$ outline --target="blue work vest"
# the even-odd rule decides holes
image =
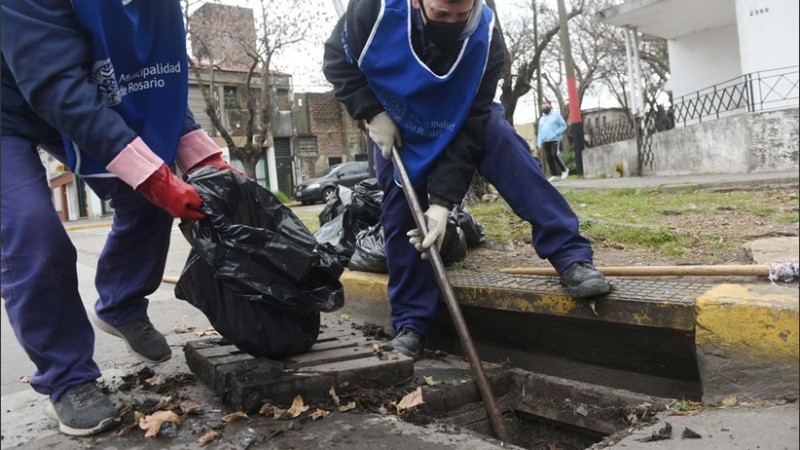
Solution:
[[[403,146],[400,150],[400,155],[413,185],[417,186],[426,180],[434,163],[460,130],[473,103],[485,71],[488,58],[494,20],[492,11],[484,4],[480,21],[474,33],[462,42],[461,52],[449,72],[441,76],[437,75],[421,61],[414,51],[411,40],[412,10],[409,0],[384,0],[370,39],[361,54],[358,63],[372,91],[402,131]],[[400,179],[395,172],[395,180]]]
[[[79,27],[88,37],[91,53],[90,82],[97,86],[98,97],[121,116],[128,126],[158,155],[169,165],[174,161],[187,113],[188,85],[186,39],[180,2],[176,0],[72,0]],[[105,164],[92,158],[66,136],[62,135],[70,169],[78,175],[93,177],[114,177],[105,170]]]

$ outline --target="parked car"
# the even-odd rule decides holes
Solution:
[[[361,181],[370,178],[368,162],[345,162],[330,167],[318,173],[311,178],[298,185],[295,189],[294,195],[295,199],[305,205],[321,201],[325,203],[334,192],[337,185],[341,185],[351,188]]]

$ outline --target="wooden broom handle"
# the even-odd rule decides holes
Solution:
[[[754,276],[765,277],[769,276],[769,267],[765,265],[696,265],[694,266],[619,266],[597,267],[598,270],[607,276],[637,276],[641,277],[660,276]],[[501,273],[523,275],[557,276],[557,272],[552,268],[518,268],[501,269]]]

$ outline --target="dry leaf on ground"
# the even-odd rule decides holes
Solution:
[[[152,386],[158,386],[163,384],[167,380],[167,376],[163,374],[159,374],[145,380],[145,382]]]
[[[259,414],[267,416],[268,415],[273,415],[275,411],[275,407],[268,403],[264,403],[259,411]]]
[[[282,419],[286,415],[287,411],[276,407],[273,407],[273,419]]]
[[[188,327],[182,324],[180,324],[173,327],[172,331],[177,334],[181,334],[188,333],[192,331],[194,331],[195,327]]]
[[[215,439],[220,436],[220,433],[215,430],[212,429],[207,432],[200,437],[197,442],[200,446],[204,446]]]
[[[338,396],[335,391],[334,387],[332,386],[329,392],[329,393],[335,404],[335,405],[339,405],[340,404],[340,400]]]
[[[164,422],[170,422],[175,423],[176,426],[180,426],[181,422],[180,417],[172,411],[157,411],[151,415],[143,417],[139,422],[139,426],[141,429],[146,430],[145,437],[153,437],[157,436]]]
[[[398,413],[401,413],[418,405],[424,403],[423,399],[423,395],[422,386],[420,386],[414,391],[404,396],[401,400],[396,406]]]
[[[212,327],[208,327],[210,328],[195,330],[195,334],[199,337],[211,335],[219,335],[219,333]]]
[[[228,424],[243,418],[248,418],[247,414],[242,411],[237,411],[237,412],[224,416],[221,418],[222,422]]]
[[[201,402],[197,400],[192,400],[185,399],[181,400],[179,405],[184,414],[194,414],[201,413],[204,407],[204,406]]]
[[[731,396],[724,398],[719,404],[719,406],[725,407],[729,407],[734,406],[738,403],[738,399],[735,395],[731,395]]]
[[[172,396],[165,396],[161,397],[158,403],[154,409],[159,410],[171,410],[175,408],[180,400],[181,399],[176,399]]]
[[[308,410],[309,406],[304,405],[304,402],[302,396],[298,395],[294,399],[292,405],[287,412],[291,418],[296,418],[304,412]]]
[[[352,401],[348,403],[339,407],[339,412],[344,412],[352,410],[356,408],[357,407],[356,402]]]
[[[310,416],[312,420],[315,420],[327,417],[330,413],[330,412],[325,410],[319,409],[315,409],[317,410],[310,415]]]

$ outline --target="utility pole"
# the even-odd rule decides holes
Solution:
[[[575,147],[576,168],[579,176],[583,176],[582,153],[585,145],[584,139],[583,125],[577,89],[577,84],[574,73],[574,68],[568,30],[568,22],[564,0],[558,0],[558,11],[560,27],[560,40],[563,53],[566,71],[567,83],[567,88],[570,110],[569,118],[571,119],[573,140]]]
[[[540,107],[543,100],[543,95],[541,79],[541,55],[536,70],[536,119],[536,126],[538,131],[538,123],[541,116]],[[539,7],[537,4],[536,0],[531,0],[533,12],[534,41],[534,45],[538,46],[539,42],[538,31],[538,13]]]

